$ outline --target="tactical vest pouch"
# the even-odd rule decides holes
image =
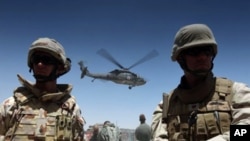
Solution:
[[[227,126],[231,124],[231,117],[229,113],[225,112],[219,112],[220,119],[219,117],[220,121],[220,125],[222,134],[223,133],[227,131],[230,131],[230,126]]]
[[[183,134],[183,136],[186,136],[188,133],[188,124],[186,123],[181,123],[180,126],[180,130]]]
[[[169,137],[171,141],[186,141],[185,137],[187,136],[188,127],[189,126],[185,123],[180,124],[180,120],[179,116],[171,116],[168,120],[172,121],[170,123],[169,121],[168,128],[167,126],[169,132],[168,133]]]
[[[39,110],[39,114],[38,117],[34,120],[36,120],[36,126],[35,133],[34,135],[36,140],[43,141],[45,141],[46,136],[47,118],[45,118],[45,111],[42,109]]]
[[[207,125],[206,124],[203,114],[198,114],[197,117],[196,130],[195,134],[196,133],[197,140],[204,139],[208,138],[207,137],[207,133],[208,135],[207,131],[206,126],[203,125]]]
[[[178,140],[179,141],[186,141],[186,139],[188,136],[188,124],[186,123],[181,123],[180,126],[180,131],[181,135]]]
[[[32,141],[36,140],[37,141],[54,140],[54,136],[55,134],[54,130],[55,126],[55,118],[47,116],[48,117],[40,116],[44,114],[43,112],[41,115],[41,110],[39,111],[35,111],[26,109],[26,111],[23,111],[19,114],[15,116],[20,117],[20,121],[15,123],[15,126],[8,131],[6,135],[6,140],[25,141]]]
[[[40,118],[36,119],[37,121],[37,123],[34,136],[35,136],[36,140],[43,141],[45,141],[46,136],[45,132],[46,134],[45,130],[46,132],[46,122],[47,122],[45,118]]]
[[[174,134],[175,135],[176,140],[179,135],[177,136],[178,135],[174,133],[176,133],[181,132],[179,130],[177,131],[176,129],[181,129],[179,128],[180,126],[180,120],[179,122],[178,117],[175,117],[171,116],[170,118],[169,116],[167,123],[168,121],[167,132],[168,130],[168,135],[170,139],[174,138]]]
[[[56,130],[56,134],[57,140],[70,141],[72,136],[71,135],[72,126],[72,122],[70,118],[64,115],[60,115],[56,117],[57,121]]]
[[[204,116],[207,127],[207,130],[209,131],[207,131],[209,138],[214,137],[216,135],[220,134],[220,131],[218,123],[217,123],[218,121],[215,116],[214,113],[204,113],[203,116]]]

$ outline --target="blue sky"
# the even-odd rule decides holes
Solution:
[[[249,69],[250,53],[250,17],[250,2],[244,0],[240,1],[232,0],[227,2],[221,3],[215,0],[204,1],[200,0],[177,0],[173,1],[167,0],[81,0],[69,1],[63,0],[59,1],[51,0],[36,1],[32,0],[2,0],[0,3],[0,49],[1,70],[0,77],[0,102],[12,95],[14,89],[20,85],[15,74],[19,74],[34,83],[34,79],[27,66],[27,55],[30,44],[39,37],[47,37],[54,38],[60,42],[64,47],[67,55],[72,61],[72,68],[70,72],[58,79],[58,83],[69,83],[74,85],[72,93],[77,99],[87,123],[85,130],[90,125],[97,123],[102,123],[106,120],[116,123],[119,127],[135,129],[139,124],[139,114],[144,113],[147,119],[147,123],[151,125],[151,119],[153,111],[161,99],[163,92],[168,92],[178,84],[183,73],[178,64],[171,61],[170,56],[173,42],[175,34],[180,27],[187,24],[196,23],[204,23],[210,26],[214,33],[219,47],[218,55],[215,59],[213,73],[218,76],[227,77],[233,80],[250,84],[250,74]],[[135,67],[130,70],[146,78],[149,81],[143,86],[135,87],[129,90],[127,85],[119,85],[112,82],[105,82],[98,80],[91,82],[91,78],[87,77],[80,79],[81,72],[77,63],[82,59],[88,67],[89,71],[95,73],[106,73],[118,67],[97,54],[96,52],[102,48],[108,50],[113,56],[118,61],[125,67],[128,67],[153,49],[159,51],[159,56]]]

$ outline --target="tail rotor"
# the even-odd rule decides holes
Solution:
[[[87,73],[88,69],[87,71],[87,67],[85,67],[83,61],[81,61],[78,63],[80,66],[80,70],[82,71],[80,79],[81,78],[82,79],[83,77],[84,79],[84,77]]]

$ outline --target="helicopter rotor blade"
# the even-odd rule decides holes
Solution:
[[[99,49],[101,50],[97,51],[98,54],[107,59],[122,69],[125,69],[120,63],[115,60],[109,52],[104,49]]]
[[[128,70],[134,67],[147,61],[157,56],[158,56],[158,52],[155,50],[153,50],[147,54],[142,58],[128,68]]]

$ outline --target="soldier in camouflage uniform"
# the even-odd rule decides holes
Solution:
[[[114,124],[109,121],[105,121],[97,136],[97,140],[100,141],[119,141],[120,139],[119,132],[119,128],[114,125]]]
[[[176,34],[171,57],[173,61],[177,61],[184,72],[184,74],[181,78],[180,84],[168,94],[163,94],[163,99],[158,105],[153,113],[152,124],[151,124],[153,140],[156,141],[198,141],[202,140],[217,141],[229,140],[229,131],[230,124],[242,125],[246,124],[250,124],[250,101],[250,89],[246,84],[219,77],[215,77],[212,72],[214,59],[217,54],[217,43],[210,28],[206,25],[202,24],[192,24],[180,28]]]
[[[69,71],[71,66],[71,61],[66,56],[64,49],[60,43],[53,39],[47,38],[39,38],[38,40],[34,41],[29,49],[28,56],[28,65],[34,76],[36,83],[34,84],[26,80],[19,75],[18,78],[22,85],[22,86],[14,90],[14,95],[4,101],[0,106],[0,141],[32,141],[36,140],[47,141],[83,141],[84,135],[84,127],[85,121],[81,114],[80,108],[76,102],[76,99],[70,93],[72,89],[72,86],[68,84],[57,84],[57,78]]]

